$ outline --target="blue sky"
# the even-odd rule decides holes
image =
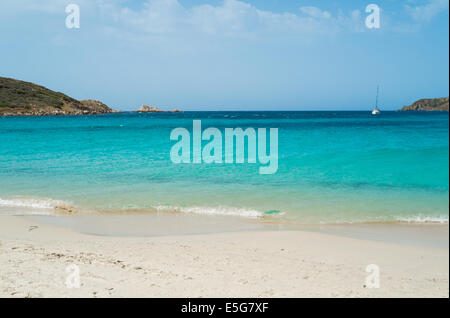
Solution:
[[[385,0],[381,1],[325,0],[132,0],[1,0],[0,7],[0,75],[35,82],[79,99],[96,98],[116,109],[132,110],[145,103],[166,109],[179,108],[186,110],[360,110],[373,108],[377,83],[381,85],[381,108],[397,109],[420,98],[449,96],[449,0]],[[365,7],[373,2],[382,9],[380,29],[367,29],[364,22],[367,15]],[[67,29],[65,7],[71,3],[79,4],[81,14],[80,29]]]

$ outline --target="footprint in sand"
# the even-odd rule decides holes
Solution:
[[[29,226],[28,231],[30,232],[34,230],[40,228],[37,226]]]

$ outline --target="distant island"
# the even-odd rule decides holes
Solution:
[[[405,106],[399,111],[449,111],[449,97],[444,98],[421,99],[408,106]]]
[[[132,112],[141,113],[163,113],[172,112],[176,113],[181,112],[183,112],[177,109],[176,109],[172,111],[167,111],[161,110],[157,107],[153,106],[149,106],[144,104],[139,110]]]
[[[115,113],[120,112],[112,109],[100,101],[90,99],[86,100],[77,100],[60,92],[56,92],[42,86],[32,83],[4,77],[0,77],[0,116],[45,116],[68,115],[91,115]],[[140,109],[133,112],[142,113],[167,112],[151,106],[143,105]],[[182,112],[179,110],[175,110],[171,112]]]

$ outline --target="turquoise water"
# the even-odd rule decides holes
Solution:
[[[174,211],[186,213],[225,214],[299,221],[305,223],[427,221],[447,222],[449,203],[449,113],[411,113],[385,112],[375,118],[368,112],[187,112],[174,114],[119,114],[76,117],[20,117],[0,118],[0,214],[51,214],[60,206],[69,206],[79,212],[137,212]],[[170,159],[170,149],[175,142],[169,139],[171,130],[179,126],[192,130],[193,119],[201,119],[203,128],[216,127],[223,132],[225,128],[250,127],[279,128],[279,169],[274,175],[262,175],[257,172],[261,164],[174,164]]]

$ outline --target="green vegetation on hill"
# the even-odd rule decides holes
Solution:
[[[83,101],[79,101],[60,92],[55,92],[44,87],[28,82],[8,78],[0,77],[0,116],[19,115],[27,116],[28,115],[69,115],[98,114],[114,112],[113,110],[100,102],[91,100]]]
[[[401,110],[402,111],[449,111],[449,97],[444,98],[422,99],[421,99],[408,106],[404,106]]]

